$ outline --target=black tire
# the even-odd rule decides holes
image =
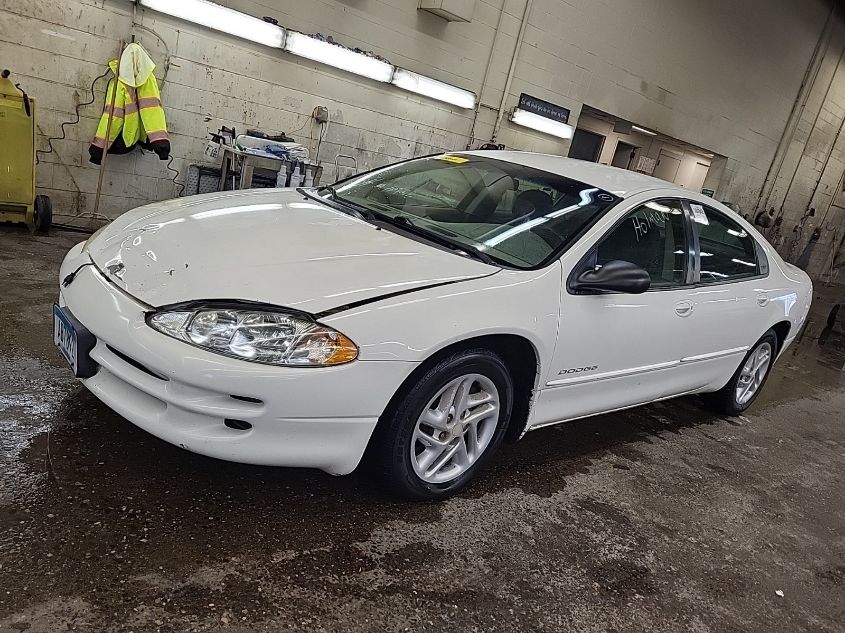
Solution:
[[[718,412],[732,416],[740,415],[751,406],[763,390],[770,374],[778,351],[778,340],[774,330],[768,330],[752,347],[746,355],[729,381],[723,388],[716,392],[701,395],[706,405]],[[771,358],[765,375],[761,383],[749,400],[739,404],[736,396],[736,392],[744,365],[763,343],[768,343],[771,349]]]
[[[45,234],[47,234],[52,223],[52,205],[49,197],[45,195],[37,195],[34,200],[34,216],[33,221],[35,232]]]
[[[510,421],[513,403],[513,381],[502,358],[487,349],[472,349],[451,355],[437,362],[421,376],[412,380],[394,399],[381,419],[368,455],[370,469],[380,483],[399,496],[413,500],[425,501],[442,500],[464,488],[489,461],[500,447]],[[430,483],[417,476],[411,461],[413,434],[422,411],[442,388],[455,379],[467,374],[479,374],[492,381],[499,395],[499,417],[491,440],[476,461],[454,479],[445,483]]]

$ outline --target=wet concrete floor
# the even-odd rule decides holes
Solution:
[[[407,504],[382,495],[363,475],[334,478],[319,472],[228,464],[184,452],[139,430],[108,409],[74,381],[52,344],[50,307],[56,295],[58,265],[66,249],[85,236],[57,231],[48,238],[0,225],[0,631],[550,631],[605,632],[654,631],[844,631],[845,620],[845,343],[835,331],[819,346],[818,337],[836,290],[821,288],[804,339],[779,362],[763,396],[744,417],[720,418],[701,408],[697,398],[687,398],[537,431],[500,452],[495,464],[470,490],[443,504]]]

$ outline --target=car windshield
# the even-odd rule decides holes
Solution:
[[[542,265],[562,252],[588,226],[619,199],[610,193],[577,181],[522,165],[481,156],[462,154],[445,154],[395,164],[343,182],[327,190],[326,196],[368,211],[377,219],[412,228],[419,233],[429,233],[441,241],[445,239],[478,255],[512,267],[533,268]]]

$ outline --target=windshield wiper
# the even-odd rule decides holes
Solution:
[[[333,201],[337,201],[337,191],[333,185],[326,185],[318,189],[318,192],[321,192],[325,190],[328,190],[330,197]]]
[[[371,222],[376,219],[375,214],[365,208],[350,202],[343,198],[339,197],[335,188],[333,185],[325,185],[317,190],[318,193],[328,191],[330,200],[336,204],[341,210],[360,219]]]
[[[439,233],[417,226],[412,220],[405,216],[398,215],[393,217],[379,213],[377,217],[378,220],[395,225],[456,252],[461,253],[487,264],[496,266],[497,265],[494,259],[476,248],[464,244]]]

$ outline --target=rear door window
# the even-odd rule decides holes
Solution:
[[[757,276],[761,274],[755,240],[736,222],[713,208],[690,201],[693,224],[698,234],[700,253],[700,282],[705,284],[722,282]]]

